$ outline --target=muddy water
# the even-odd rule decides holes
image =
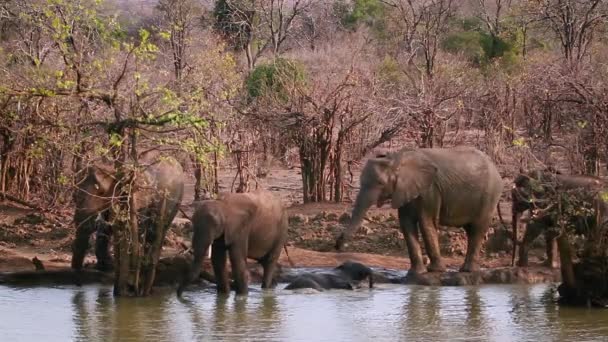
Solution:
[[[111,288],[98,286],[42,288],[20,288],[0,287],[0,339],[4,341],[277,341],[560,341],[595,341],[608,339],[608,311],[587,309],[559,308],[553,302],[553,294],[549,285],[520,286],[428,287],[389,285],[382,284],[372,290],[314,292],[306,290],[291,291],[282,289],[286,284],[281,284],[275,291],[263,292],[253,285],[249,297],[219,297],[210,289],[186,292],[180,301],[169,288],[147,299],[117,299],[112,297]]]

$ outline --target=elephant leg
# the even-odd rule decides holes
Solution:
[[[550,268],[554,269],[559,267],[558,262],[558,252],[557,239],[549,234],[545,234],[546,247],[547,259],[544,263],[544,265]]]
[[[281,252],[282,246],[276,247],[266,256],[264,258],[261,262],[263,269],[263,274],[262,289],[270,289],[275,287],[276,283],[274,280],[274,274],[276,270],[279,257]]]
[[[528,267],[528,255],[530,246],[533,242],[540,234],[545,228],[545,225],[538,221],[534,220],[529,222],[526,226],[526,230],[522,241],[519,250],[519,259],[517,265],[521,267]]]
[[[214,242],[212,246],[211,260],[216,280],[217,289],[218,293],[226,294],[230,294],[230,284],[227,269],[226,271],[227,251],[223,241],[220,243]]]
[[[95,225],[89,220],[80,224],[77,229],[75,239],[72,245],[72,256],[71,265],[72,269],[78,270],[82,269],[83,264],[85,256],[89,247],[89,239],[91,235],[95,229]]]
[[[422,216],[419,224],[422,235],[425,245],[426,252],[430,260],[430,263],[426,269],[430,272],[445,272],[446,268],[442,260],[440,252],[438,238],[437,229],[432,219]]]
[[[484,239],[490,223],[490,219],[484,219],[468,225],[464,228],[467,234],[467,251],[464,263],[459,272],[474,272],[479,271],[480,267],[479,262],[479,256]]]
[[[237,245],[232,245],[229,251],[230,257],[230,261],[232,268],[232,275],[234,279],[236,290],[237,295],[248,295],[248,273],[246,260],[246,256],[243,250],[247,249],[241,248]]]
[[[426,270],[423,262],[421,249],[419,241],[418,227],[418,223],[412,210],[406,207],[400,207],[398,212],[400,227],[404,235],[411,264],[410,268],[408,272],[420,274],[425,272]]]
[[[97,261],[96,268],[102,271],[109,271],[113,269],[113,260],[110,254],[110,241],[112,233],[112,226],[106,222],[101,223],[100,222],[96,232],[95,251]]]

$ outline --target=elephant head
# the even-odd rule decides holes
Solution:
[[[77,229],[76,238],[72,247],[73,252],[72,263],[72,268],[76,269],[80,269],[83,263],[84,257],[88,248],[88,240],[90,235],[95,229],[95,222],[99,214],[107,210],[110,206],[112,197],[116,182],[110,167],[97,165],[98,166],[91,166],[83,170],[84,176],[77,184],[74,194],[75,210],[74,219]]]
[[[369,283],[369,288],[373,288],[374,280],[373,274],[373,270],[367,266],[363,264],[356,262],[351,261],[347,261],[335,268],[344,274],[353,281],[357,283],[366,279],[368,279]]]
[[[431,160],[414,150],[404,150],[394,153],[383,153],[368,160],[360,177],[360,190],[355,201],[350,224],[342,234],[337,239],[335,249],[340,250],[345,246],[345,242],[360,225],[368,209],[375,203],[378,208],[390,200],[392,208],[397,209],[415,199],[432,187],[436,173],[438,169]]]

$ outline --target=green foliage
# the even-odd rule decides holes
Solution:
[[[289,93],[293,88],[305,86],[307,79],[306,73],[304,68],[300,63],[283,58],[277,58],[270,63],[258,65],[246,79],[246,84],[248,95],[252,98],[263,96],[270,96],[275,97],[282,101],[288,101]]]
[[[401,82],[403,77],[403,73],[398,62],[391,56],[387,55],[378,66],[378,74],[381,80],[382,80],[386,83],[391,84],[397,84]]]
[[[446,51],[453,53],[462,53],[470,61],[477,65],[481,65],[486,58],[484,50],[481,43],[482,37],[480,33],[476,31],[464,31],[450,34],[442,41],[441,47]]]
[[[227,0],[216,0],[213,11],[213,15],[215,19],[214,27],[216,31],[222,34],[226,38],[231,41],[233,46],[237,48],[241,48],[245,40],[250,33],[246,26],[248,25],[241,25],[240,22],[244,21],[247,16],[255,14],[254,12],[249,10],[244,1],[236,0],[230,1],[230,5]]]
[[[385,8],[380,0],[339,0],[334,3],[334,11],[340,19],[342,25],[349,29],[354,29],[359,25],[366,25],[375,28],[379,28],[383,26],[382,24]]]

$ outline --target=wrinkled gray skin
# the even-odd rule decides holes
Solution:
[[[360,282],[366,279],[369,281],[369,288],[373,288],[373,273],[372,269],[360,263],[348,261],[333,269],[334,273],[305,273],[298,276],[284,288],[289,290],[307,288],[311,288],[320,291],[332,289],[343,289],[352,290],[358,287]]]
[[[110,209],[111,199],[116,186],[113,167],[102,164],[88,167],[84,172],[84,176],[78,184],[74,195],[75,209],[74,220],[77,227],[75,239],[72,246],[72,269],[81,270],[85,256],[89,247],[89,238],[92,232],[97,232],[95,251],[97,261],[97,269],[108,270],[112,268],[113,264],[109,251],[112,228],[108,222]],[[183,197],[184,179],[183,170],[179,163],[171,159],[163,159],[157,162],[150,161],[150,165],[145,170],[141,176],[137,178],[140,190],[133,194],[139,217],[139,228],[148,230],[146,237],[149,242],[153,242],[157,233],[157,222],[160,217],[164,218],[164,224],[160,233],[164,235],[176,214]]]
[[[512,265],[515,264],[516,251],[519,243],[519,257],[517,265],[523,267],[528,266],[528,255],[531,244],[541,233],[546,232],[548,228],[553,227],[557,224],[550,215],[538,215],[530,220],[526,225],[524,236],[522,242],[518,243],[518,227],[522,214],[527,210],[537,209],[531,199],[543,201],[544,197],[541,189],[533,187],[532,179],[542,183],[549,184],[557,190],[562,189],[567,190],[580,188],[589,190],[590,196],[589,200],[593,201],[593,194],[604,186],[604,182],[599,177],[582,175],[564,175],[554,170],[547,169],[545,170],[533,170],[526,173],[520,173],[514,180],[512,192],[512,232],[513,242]],[[553,268],[558,268],[558,250],[556,236],[551,234],[545,234],[547,259],[543,265]],[[594,224],[586,220],[594,218],[580,217],[582,224]],[[551,203],[541,203],[540,208],[547,207]],[[599,201],[605,211],[605,202]]]
[[[443,148],[403,149],[397,152],[378,155],[367,162],[360,177],[360,190],[354,205],[351,222],[338,238],[336,242],[336,249],[341,250],[354,231],[359,227],[368,209],[374,204],[380,207],[389,200],[393,208],[398,210],[400,226],[405,238],[411,263],[410,273],[441,272],[446,270],[440,254],[437,230],[439,225],[463,227],[467,233],[468,243],[465,261],[460,271],[470,272],[479,270],[478,256],[486,233],[503,189],[502,179],[494,164],[487,155],[472,147]],[[430,262],[425,270],[419,239],[419,229],[422,235]]]
[[[217,200],[208,200],[200,202],[192,216],[193,231],[192,244],[194,259],[190,268],[177,289],[177,295],[180,296],[187,285],[199,276],[205,255],[211,245],[211,259],[217,286],[218,293],[226,294],[230,292],[230,284],[226,267],[226,262],[229,254],[235,286],[235,291],[240,295],[246,295],[248,291],[248,274],[246,258],[250,258],[258,261],[262,266],[264,271],[262,285],[263,290],[276,286],[273,277],[280,254],[287,238],[288,219],[287,214],[279,198],[268,191],[260,190],[249,193],[229,193],[221,195]]]

